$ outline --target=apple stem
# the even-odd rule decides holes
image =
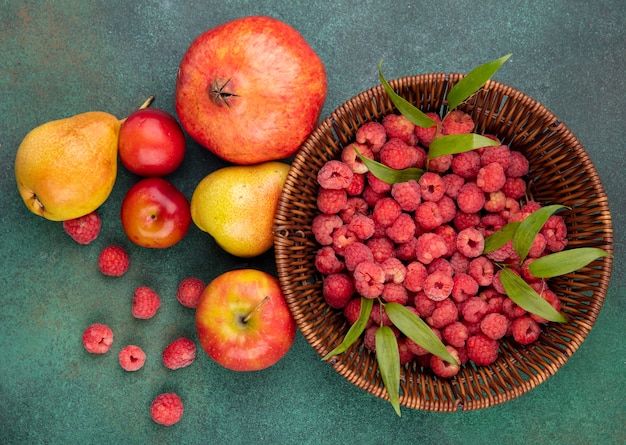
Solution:
[[[242,319],[243,323],[247,323],[252,317],[255,313],[259,311],[263,304],[269,300],[271,296],[266,296],[252,309],[253,310]]]
[[[151,96],[138,108],[140,109],[144,109],[149,107],[155,98],[155,96]]]

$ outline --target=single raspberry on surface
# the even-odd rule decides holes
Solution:
[[[334,273],[340,272],[345,269],[345,264],[337,255],[334,249],[330,246],[324,246],[316,252],[315,261],[314,263],[317,270],[321,273],[326,275]]]
[[[128,254],[122,247],[113,245],[114,246],[108,246],[103,249],[99,255],[98,264],[100,270],[104,275],[117,277],[125,274],[129,267],[130,261]]]
[[[122,348],[119,353],[118,360],[120,365],[124,370],[129,371],[136,371],[143,367],[146,359],[146,355],[144,351],[139,347],[135,345],[129,345]]]
[[[327,304],[332,307],[338,309],[343,309],[354,296],[354,284],[351,277],[344,273],[336,273],[328,275],[324,278],[323,283],[322,294]]]
[[[89,244],[98,237],[102,224],[100,216],[95,211],[78,218],[67,220],[62,223],[65,232],[75,241],[80,244],[86,245]]]
[[[317,201],[317,207],[322,213],[333,214],[339,213],[346,205],[348,197],[345,189],[330,189],[320,188],[318,192]]]
[[[83,331],[82,341],[84,348],[89,352],[95,354],[105,354],[110,348],[114,338],[112,330],[107,325],[99,323],[95,323],[86,328],[84,332]]]
[[[499,342],[488,337],[481,333],[469,337],[466,343],[467,352],[469,359],[479,366],[487,366],[495,362],[498,356],[499,348]]]
[[[355,138],[358,143],[363,144],[367,144],[373,152],[378,153],[388,138],[383,124],[375,121],[370,121],[361,125],[357,130]]]
[[[178,287],[176,295],[177,300],[184,306],[190,308],[196,308],[200,298],[206,286],[205,282],[201,279],[196,277],[187,277],[181,281]]]
[[[153,290],[146,286],[139,286],[134,292],[132,304],[132,313],[135,318],[142,319],[148,319],[154,316],[161,304],[160,296]]]
[[[513,319],[511,328],[514,340],[523,345],[527,345],[537,340],[541,333],[541,326],[531,317],[526,315]]]
[[[184,407],[181,399],[174,391],[169,393],[163,393],[158,395],[152,402],[150,408],[150,413],[154,422],[166,426],[170,426],[180,421],[183,415]]]
[[[196,357],[196,346],[193,341],[185,337],[181,337],[172,342],[163,350],[162,357],[163,362],[166,367],[173,370],[186,367],[192,364]]]
[[[472,132],[474,128],[474,122],[470,115],[460,110],[453,110],[442,120],[441,131],[443,135],[462,134],[467,134]]]
[[[317,177],[318,184],[325,189],[347,189],[352,180],[354,173],[351,167],[347,164],[338,160],[330,160],[323,165],[318,172]]]
[[[446,299],[451,294],[454,283],[452,276],[442,271],[435,271],[428,275],[424,281],[423,290],[427,296],[435,301],[441,301]]]

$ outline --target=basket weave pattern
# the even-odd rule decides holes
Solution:
[[[597,247],[612,253],[613,233],[607,198],[598,174],[588,155],[572,132],[540,103],[515,89],[494,81],[488,81],[482,89],[459,107],[474,118],[476,133],[496,135],[505,144],[524,153],[530,162],[528,182],[532,198],[544,205],[561,204],[571,208],[563,213],[568,229],[568,248]],[[328,160],[338,158],[343,148],[354,140],[357,129],[367,121],[378,120],[396,111],[381,85],[353,97],[330,114],[308,138],[294,160],[280,199],[274,223],[275,252],[278,275],[285,298],[301,332],[321,357],[341,343],[349,327],[341,311],[329,308],[322,295],[322,278],[313,265],[318,247],[311,230],[311,222],[319,212],[316,205],[318,171]],[[404,407],[432,411],[475,410],[503,403],[531,390],[556,372],[580,346],[595,322],[607,292],[612,266],[612,256],[607,256],[578,271],[549,280],[551,287],[560,297],[563,313],[570,322],[562,324],[552,323],[545,327],[537,343],[524,347],[510,340],[502,341],[499,359],[488,367],[477,367],[468,363],[453,379],[440,379],[413,361],[401,368],[400,402]],[[446,112],[446,94],[464,75],[436,73],[406,77],[390,82],[393,89],[423,111]],[[330,361],[335,370],[353,384],[383,399],[387,397],[374,354],[364,348],[362,337],[345,352]]]

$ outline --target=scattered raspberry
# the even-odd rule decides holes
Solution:
[[[408,118],[401,114],[388,114],[383,117],[382,124],[389,140],[397,138],[410,145],[415,145],[417,142],[417,138],[414,132],[415,126]],[[382,155],[382,149],[381,151],[381,157]]]
[[[523,345],[526,345],[532,343],[538,339],[541,332],[541,328],[537,322],[530,316],[521,316],[513,320],[511,328],[514,340]]]
[[[337,309],[341,309],[345,307],[354,295],[354,285],[351,277],[344,273],[336,273],[326,276],[323,282],[323,286],[322,293],[325,300],[329,306]]]
[[[170,426],[181,420],[184,411],[184,407],[181,398],[175,393],[172,392],[168,393],[162,393],[155,398],[151,404],[150,412],[152,419],[157,423],[166,426]]]
[[[434,260],[447,254],[447,246],[443,238],[435,233],[428,232],[421,235],[417,238],[416,253],[417,259],[424,264],[428,264]]]
[[[98,323],[89,326],[84,332],[82,338],[82,342],[85,349],[89,352],[95,354],[105,354],[110,348],[113,341],[113,331],[106,325]]]
[[[325,246],[317,251],[315,259],[315,266],[317,270],[321,273],[326,275],[341,272],[345,267],[345,263],[337,257],[335,250],[329,246]]]
[[[347,189],[351,182],[353,177],[353,171],[349,165],[343,162],[336,160],[330,160],[323,165],[318,172],[317,177],[318,184],[325,189],[332,189],[336,190],[343,189]]]
[[[347,202],[347,194],[345,189],[338,189],[340,190],[320,188],[318,192],[317,203],[318,208],[322,213],[335,214],[343,209]]]
[[[506,178],[504,170],[501,164],[495,162],[482,167],[479,171],[476,179],[476,183],[484,192],[489,193],[495,192],[501,189],[506,182]]]
[[[367,144],[374,153],[378,153],[388,138],[384,127],[381,123],[373,121],[365,123],[358,128],[355,137],[356,141],[361,144]]]
[[[426,201],[421,203],[418,207],[415,213],[415,219],[417,224],[424,230],[432,230],[444,223],[444,220],[437,202]]]
[[[142,286],[135,289],[132,304],[132,313],[135,318],[142,319],[148,319],[155,315],[161,304],[160,298],[158,294],[147,286]]]
[[[422,200],[427,201],[431,201],[435,202],[442,198],[445,192],[446,188],[444,181],[440,175],[432,172],[425,172],[420,178],[418,182],[420,186]]]
[[[105,275],[117,277],[123,275],[128,269],[130,261],[127,253],[121,246],[107,246],[101,252],[98,261],[98,265],[101,272]]]
[[[89,244],[97,238],[101,228],[101,218],[95,211],[81,217],[64,221],[62,224],[65,231],[75,241],[80,244],[86,245]]]
[[[401,182],[393,184],[391,191],[392,196],[400,206],[403,211],[412,212],[416,210],[421,201],[421,192],[419,184],[414,180],[410,180],[405,182]]]
[[[457,200],[457,205],[461,211],[470,214],[478,212],[482,209],[486,201],[485,195],[482,189],[474,182],[466,182],[461,188]]]
[[[481,156],[474,150],[455,154],[452,160],[451,167],[453,174],[464,179],[472,179],[476,178],[481,167]]]
[[[401,139],[393,138],[387,141],[380,150],[379,157],[379,162],[395,170],[400,170],[415,166],[420,159],[420,156],[417,149],[413,146],[409,145]]]
[[[385,274],[381,267],[373,262],[369,261],[364,261],[357,265],[353,273],[355,290],[361,295],[366,298],[375,298],[381,295],[384,286]]]
[[[443,360],[437,356],[431,355],[429,364],[434,373],[438,376],[444,378],[450,378],[459,373],[460,367],[458,364],[452,364]],[[459,355],[457,351],[453,346],[447,345],[446,348],[451,355],[460,363]]]
[[[122,368],[127,371],[136,371],[143,367],[146,359],[146,355],[143,350],[139,347],[134,345],[128,345],[122,349],[119,353],[118,357],[119,363]]]
[[[162,359],[165,366],[170,369],[174,370],[191,365],[195,359],[196,355],[196,347],[193,341],[185,337],[181,337],[170,343],[164,350],[162,354]]]
[[[357,151],[361,156],[372,160],[375,156],[369,146],[355,142],[347,146],[342,150],[341,161],[343,162],[351,168],[354,174],[362,175],[368,172],[368,168],[358,156]]]
[[[470,115],[460,110],[453,110],[442,120],[441,131],[443,135],[462,134],[467,134],[472,132],[474,128],[474,123]]]
[[[190,308],[196,308],[200,298],[206,286],[205,282],[202,279],[194,277],[187,277],[181,281],[178,287],[176,295],[177,300],[184,306]]]
[[[312,220],[312,231],[317,242],[323,246],[332,244],[332,232],[343,225],[343,222],[339,215],[320,213]]]
[[[437,125],[434,125],[431,127],[426,128],[415,126],[414,132],[417,137],[420,144],[425,147],[428,148],[435,136],[437,131],[437,126],[441,123],[441,119],[439,115],[430,111],[425,114],[432,119]]]
[[[498,340],[503,337],[504,337],[509,327],[509,322],[506,316],[500,313],[487,313],[484,317],[480,322],[480,328],[481,332],[491,339]]]
[[[497,340],[494,340],[481,333],[469,337],[466,343],[467,352],[469,359],[479,366],[487,366],[495,362],[497,358],[499,349],[499,344]]]
[[[397,219],[393,222],[391,226],[386,229],[386,235],[394,242],[400,244],[408,241],[415,237],[416,227],[413,217],[407,213],[401,213]]]
[[[423,289],[425,294],[434,301],[441,301],[446,299],[451,294],[454,283],[452,276],[441,271],[435,271],[427,276],[424,282]]]

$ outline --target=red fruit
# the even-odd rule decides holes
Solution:
[[[345,307],[354,295],[354,285],[351,277],[344,273],[334,273],[326,276],[323,281],[323,296],[327,304],[332,307],[337,309],[341,309]]]
[[[175,370],[184,367],[186,367],[193,363],[196,357],[196,346],[194,342],[187,338],[183,337],[175,340],[168,345],[164,350],[162,354],[162,359],[165,366],[170,369]]]
[[[101,227],[101,219],[95,211],[81,217],[69,220],[63,221],[62,225],[66,233],[73,239],[80,244],[86,245],[92,242],[98,237]]]
[[[193,277],[187,277],[181,281],[177,290],[176,299],[184,306],[190,308],[196,308],[199,300],[206,286],[205,282],[199,278]]]
[[[152,419],[157,423],[166,426],[170,426],[181,420],[184,411],[184,407],[181,398],[175,393],[172,392],[168,393],[162,393],[155,398],[151,404],[150,412]]]
[[[460,368],[459,364],[452,364],[443,360],[437,356],[433,355],[430,358],[430,366],[434,373],[438,376],[444,378],[450,378],[454,376],[459,372]],[[457,351],[454,347],[450,346],[446,346],[446,348],[451,355],[460,363],[459,355]]]
[[[327,189],[347,189],[351,182],[354,174],[349,165],[341,161],[335,160],[330,160],[323,165],[318,172],[317,176],[317,180],[320,186]]]
[[[468,357],[478,366],[487,366],[495,362],[498,356],[499,346],[499,342],[488,337],[481,333],[479,334],[473,335],[467,340],[466,345]]]
[[[130,261],[127,253],[121,246],[108,246],[101,251],[98,262],[98,265],[101,272],[106,275],[115,277],[123,275],[128,269]]]
[[[519,343],[523,345],[527,345],[537,340],[541,332],[541,327],[531,316],[524,315],[513,320],[511,328],[512,330],[513,338]]]
[[[89,326],[83,333],[82,340],[83,345],[88,352],[96,354],[105,354],[110,348],[113,341],[113,332],[109,327],[103,324],[97,323]]]
[[[132,312],[133,316],[139,319],[148,319],[154,316],[161,304],[159,295],[155,291],[145,286],[137,288],[134,293],[132,305]]]
[[[146,359],[146,355],[143,350],[139,347],[134,345],[128,345],[122,349],[119,353],[118,358],[120,365],[124,370],[129,371],[136,371],[140,369],[144,364]]]

